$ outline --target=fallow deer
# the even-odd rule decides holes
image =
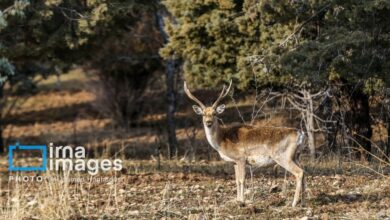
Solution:
[[[295,176],[297,184],[293,201],[291,206],[295,207],[300,199],[301,195],[304,190],[304,171],[296,164],[295,159],[298,146],[302,144],[304,138],[304,134],[296,129],[275,127],[257,127],[241,124],[226,127],[219,125],[218,116],[225,111],[225,104],[218,105],[221,100],[227,95],[232,85],[232,80],[228,88],[224,86],[218,98],[211,106],[207,107],[190,92],[185,81],[184,83],[184,90],[188,97],[199,105],[193,105],[193,109],[195,113],[202,116],[205,134],[208,142],[219,154],[224,161],[234,162],[234,166],[237,189],[237,201],[244,204],[245,167],[247,163],[261,167],[277,164],[284,168]],[[303,204],[303,197],[301,201]]]

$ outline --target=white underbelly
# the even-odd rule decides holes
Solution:
[[[271,157],[267,156],[249,156],[247,160],[250,164],[262,167],[264,166],[268,166],[274,164],[275,164],[275,162]]]

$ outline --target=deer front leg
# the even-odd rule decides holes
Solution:
[[[238,171],[239,173],[238,169],[238,165],[234,165],[235,175],[236,186],[237,196],[236,200],[239,201],[240,195],[240,189],[239,185],[240,186],[239,182],[239,178]]]
[[[240,202],[244,202],[244,198],[245,182],[245,163],[243,162],[237,162],[236,165],[234,165],[236,181],[237,189],[237,201]]]

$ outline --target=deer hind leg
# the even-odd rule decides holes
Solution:
[[[236,181],[237,189],[237,201],[240,202],[244,202],[244,198],[245,182],[245,163],[239,162],[235,165],[234,165]]]
[[[296,188],[293,201],[292,203],[292,207],[295,207],[297,204],[299,200],[301,200],[301,204],[304,205],[304,200],[303,196],[304,188],[304,174],[303,169],[302,169],[290,158],[286,160],[278,160],[277,163],[295,176],[296,180]]]

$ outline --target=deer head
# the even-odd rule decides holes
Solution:
[[[203,125],[207,127],[211,127],[215,124],[217,124],[217,118],[216,116],[224,112],[225,108],[225,104],[218,105],[221,100],[228,94],[232,85],[232,80],[231,80],[227,90],[225,85],[224,85],[220,94],[216,101],[209,107],[207,107],[189,91],[189,90],[185,81],[184,84],[184,90],[188,97],[197,103],[199,105],[194,105],[192,106],[195,113],[199,115],[202,115],[203,119]]]

